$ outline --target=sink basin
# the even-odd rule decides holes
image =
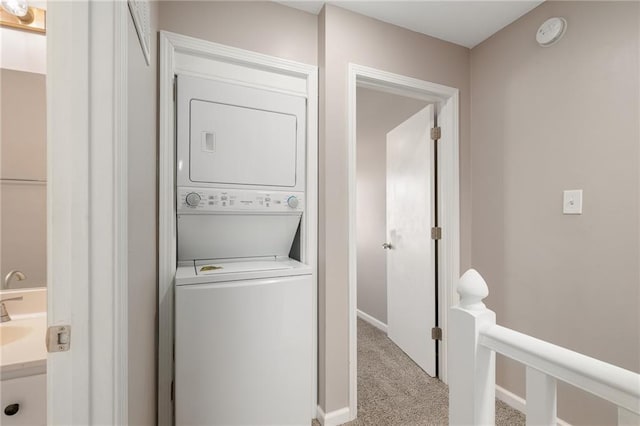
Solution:
[[[32,327],[14,325],[7,324],[0,326],[0,345],[3,346],[21,339],[29,335],[33,331]]]
[[[4,299],[16,297],[24,297],[19,301],[7,302],[6,307],[12,320],[0,324],[0,380],[4,381],[30,375],[45,374],[47,355],[45,340],[47,325],[46,305],[47,301],[46,288],[34,288],[30,289],[0,290],[0,299]],[[4,425],[4,416],[0,423]]]
[[[46,350],[45,339],[47,324],[46,314],[15,315],[10,322],[0,323],[0,374],[1,380],[20,377],[21,372],[29,370],[29,374],[37,374],[46,371]]]

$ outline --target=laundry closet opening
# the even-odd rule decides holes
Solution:
[[[317,397],[317,92],[317,68],[168,32],[160,32],[159,234],[158,349],[158,424],[307,424],[316,417]]]

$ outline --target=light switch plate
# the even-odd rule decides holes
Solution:
[[[582,214],[582,200],[583,190],[565,190],[563,198],[563,214],[578,215]]]

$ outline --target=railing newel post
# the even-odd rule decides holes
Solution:
[[[457,290],[460,295],[460,304],[451,308],[449,319],[449,338],[448,365],[449,387],[449,425],[495,425],[495,352],[479,344],[480,331],[496,324],[495,313],[487,308],[482,301],[488,294],[487,284],[477,271],[470,269],[461,277]]]

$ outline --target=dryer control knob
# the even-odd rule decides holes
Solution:
[[[287,203],[290,208],[294,208],[294,209],[298,207],[299,201],[296,196],[291,196],[287,199]]]
[[[197,207],[201,201],[201,197],[198,193],[192,192],[188,194],[187,193],[185,200],[186,204],[191,207]]]

